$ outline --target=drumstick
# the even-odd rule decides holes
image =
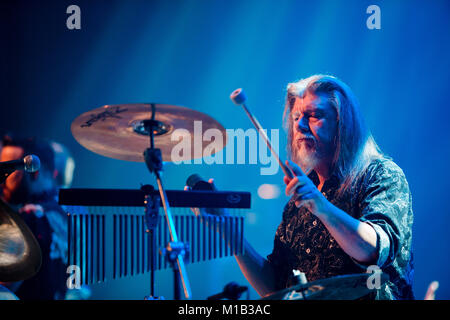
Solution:
[[[285,175],[292,179],[294,176],[290,169],[282,162],[277,153],[273,148],[266,133],[256,118],[252,114],[248,108],[245,104],[246,96],[242,88],[240,88],[235,90],[231,93],[230,98],[236,105],[241,105],[255,127],[258,131],[260,135],[266,143],[269,149],[278,162]]]

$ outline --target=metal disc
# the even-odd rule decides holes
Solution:
[[[28,279],[37,273],[41,265],[41,250],[39,245],[32,233],[21,218],[18,213],[14,212],[7,204],[0,200],[0,282],[14,282]]]
[[[83,113],[74,120],[71,125],[71,131],[75,139],[83,146],[89,150],[101,155],[112,158],[129,161],[144,162],[143,152],[150,147],[150,137],[143,125],[143,121],[151,119],[151,103],[143,103],[141,104],[128,104],[108,105]],[[185,107],[163,104],[153,104],[156,110],[155,119],[158,123],[154,137],[155,148],[161,149],[163,161],[172,161],[172,152],[175,145],[179,146],[176,150],[181,149],[180,143],[185,143],[187,147],[182,151],[176,153],[178,161],[202,158],[206,147],[207,156],[216,153],[226,146],[226,131],[221,124],[206,114]],[[210,129],[209,133],[220,138],[203,141],[203,134]]]
[[[368,288],[367,281],[371,274],[367,273],[362,273],[360,274],[350,274],[317,280],[309,283],[296,285],[279,291],[262,298],[262,300],[355,300],[369,294],[375,290]],[[384,273],[380,272],[380,285],[384,284],[388,279],[388,275]]]

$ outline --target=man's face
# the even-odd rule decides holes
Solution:
[[[330,167],[333,159],[336,147],[334,141],[337,131],[337,112],[324,96],[307,93],[304,98],[296,97],[291,98],[290,103],[292,107],[291,111],[291,115],[293,123],[292,130],[292,154],[294,162],[300,165],[303,171],[307,174],[312,170],[325,166]]]
[[[11,203],[15,203],[17,199],[21,195],[26,191],[25,189],[24,172],[19,169],[8,176],[5,182],[2,186],[3,196],[6,201]],[[0,153],[0,161],[7,161],[20,159],[24,155],[24,151],[21,147],[15,146],[4,146]]]

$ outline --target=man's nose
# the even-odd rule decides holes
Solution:
[[[307,118],[303,116],[304,117],[299,118],[296,123],[295,126],[297,130],[303,133],[309,132],[310,131],[309,124]]]

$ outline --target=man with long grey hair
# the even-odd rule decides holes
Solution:
[[[272,253],[265,260],[245,241],[246,255],[236,257],[241,270],[261,297],[292,285],[292,270],[298,270],[306,274],[308,282],[350,273],[365,273],[370,266],[378,266],[390,279],[378,290],[367,298],[386,299],[415,299],[412,290],[413,262],[411,245],[413,216],[410,190],[403,171],[388,157],[381,152],[361,117],[357,100],[348,86],[335,77],[326,75],[315,75],[308,78],[289,84],[284,115],[284,120],[288,135],[288,154],[291,158],[286,163],[293,173],[293,179],[285,176],[286,194],[292,196],[284,209],[282,221],[277,230]]]

